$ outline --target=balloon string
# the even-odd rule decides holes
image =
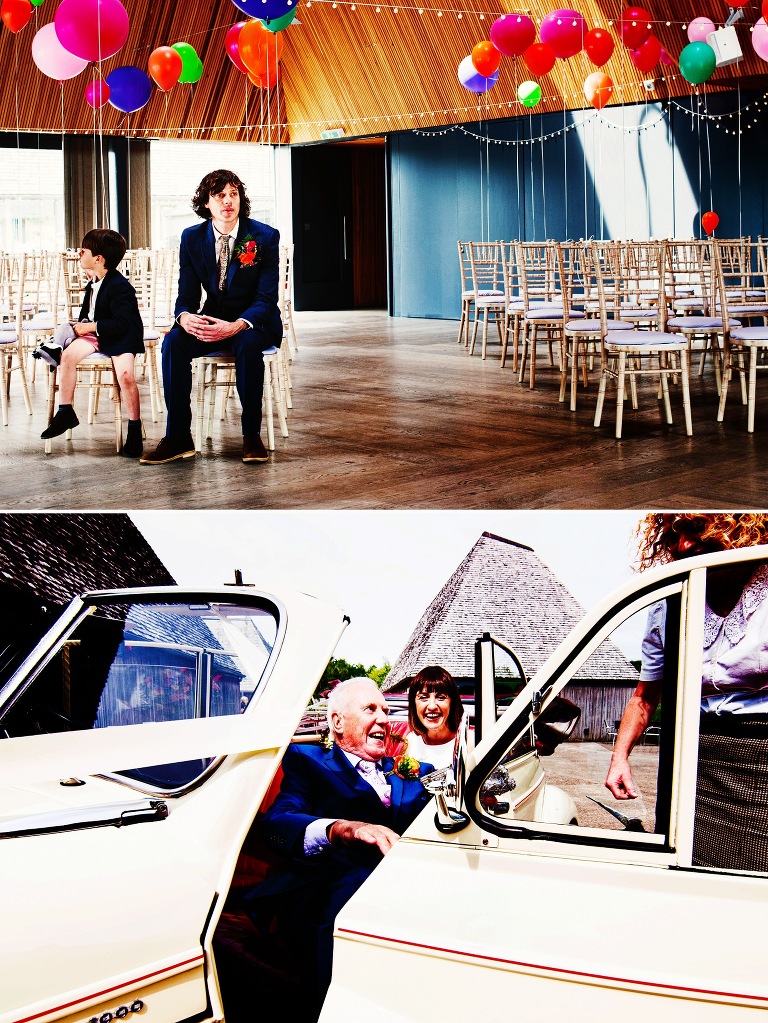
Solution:
[[[703,201],[703,179],[701,143],[701,118],[697,118],[697,128],[698,142],[697,146],[698,164],[698,185],[699,191],[698,199],[700,211]],[[691,104],[693,109],[693,97],[691,97]],[[697,100],[701,101],[697,91]],[[701,235],[701,224],[699,234]]]
[[[738,190],[739,212],[739,235],[743,237],[742,212],[742,191],[741,168],[741,139],[742,135],[741,126],[741,107],[740,84],[737,83],[738,111],[737,119],[738,129],[737,154],[737,168]]]
[[[127,209],[127,232],[128,248],[132,247],[131,212],[131,163],[130,140],[130,111],[127,116]]]

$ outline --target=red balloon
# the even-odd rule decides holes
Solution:
[[[729,5],[733,8],[741,8],[747,5],[748,0],[729,0]]]
[[[594,28],[587,33],[584,40],[584,49],[591,62],[597,66],[602,66],[609,60],[613,53],[615,44],[613,38],[607,30],[600,28]]]
[[[484,40],[474,45],[471,55],[472,63],[479,74],[485,77],[489,77],[497,71],[499,67],[501,54],[490,41]]]
[[[763,0],[762,9],[762,16],[764,20],[768,23],[768,0]]]
[[[624,44],[630,49],[638,49],[648,38],[652,32],[651,17],[648,11],[640,7],[629,7],[622,13],[619,25],[619,33]]]
[[[246,21],[241,21],[231,26],[226,35],[225,40],[225,49],[228,55],[240,72],[247,73],[247,67],[243,62],[239,50],[238,41],[241,29],[245,26]]]
[[[602,109],[608,102],[611,98],[613,91],[613,83],[610,77],[606,74],[602,72],[593,72],[585,79],[583,87],[584,95],[594,108],[598,110]]]
[[[701,223],[707,235],[711,235],[715,230],[719,223],[719,217],[717,213],[713,211],[707,211],[701,215]]]
[[[658,40],[654,35],[650,35],[644,44],[638,48],[630,52],[630,56],[633,63],[638,70],[644,73],[650,72],[659,63],[661,56],[661,46]]]
[[[556,59],[555,53],[551,46],[541,43],[534,43],[524,52],[523,57],[526,65],[531,73],[535,75],[540,75],[547,74],[554,66]]]
[[[503,54],[509,56],[519,56],[536,40],[536,29],[532,20],[527,15],[501,15],[495,20],[491,28],[490,36],[492,44]]]
[[[169,46],[163,46],[155,49],[150,55],[148,62],[148,70],[156,85],[163,91],[169,91],[178,81],[182,73],[183,67],[182,57],[177,50]]]
[[[33,11],[30,0],[3,0],[0,10],[0,17],[5,25],[11,32],[16,33],[23,29],[30,19]]]

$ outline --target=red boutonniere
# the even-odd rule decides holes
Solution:
[[[233,256],[237,259],[241,266],[249,266],[257,264],[259,260],[259,254],[256,240],[252,236],[248,235],[243,238],[234,251]]]

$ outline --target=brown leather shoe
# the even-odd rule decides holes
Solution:
[[[269,454],[262,441],[259,435],[247,435],[243,437],[243,449],[242,462],[247,463],[264,462],[268,460]]]
[[[167,436],[162,439],[153,453],[140,457],[140,464],[154,465],[167,463],[179,459],[194,458],[196,454],[194,443],[190,434],[186,436]]]

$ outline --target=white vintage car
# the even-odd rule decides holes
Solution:
[[[767,1007],[766,875],[691,867],[705,584],[708,566],[744,558],[768,558],[768,548],[704,557],[645,573],[591,611],[497,720],[499,697],[509,691],[511,652],[487,635],[478,639],[474,748],[463,747],[455,775],[435,775],[429,783],[436,796],[336,919],[333,980],[321,1016],[322,1021],[465,1021],[471,1013],[491,1022],[534,1011],[545,1018],[687,1021],[733,1020]],[[301,595],[230,589],[216,593],[162,589],[89,594],[75,602],[7,680],[0,691],[0,870],[4,882],[0,1023],[108,1023],[131,1016],[158,1023],[252,1020],[262,1014],[291,1018],[291,974],[300,969],[286,948],[270,959],[238,914],[236,890],[258,859],[249,831],[303,710],[347,621],[343,612]],[[617,693],[596,667],[658,600],[667,601],[666,679],[659,736],[633,753],[641,798],[629,808],[610,799],[602,786],[611,750],[610,736],[588,734],[561,696],[581,692],[592,713],[615,713]]]

